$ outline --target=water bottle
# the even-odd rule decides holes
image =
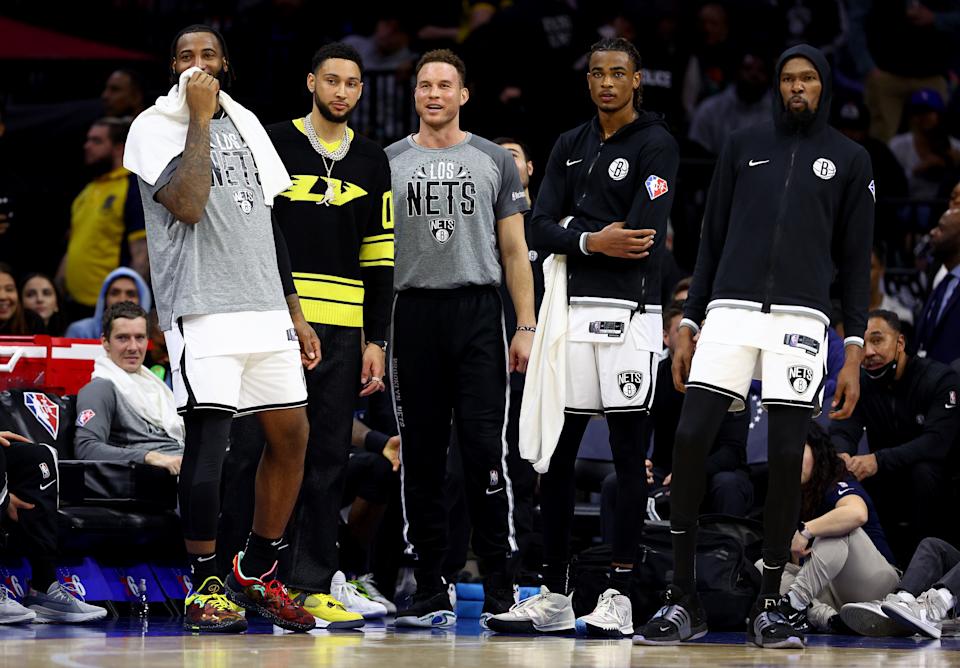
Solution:
[[[146,620],[149,616],[149,604],[147,590],[146,580],[142,577],[139,581],[137,591],[138,604],[136,607],[139,618]]]

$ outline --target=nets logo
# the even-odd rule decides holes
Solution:
[[[820,157],[814,162],[812,166],[813,173],[818,177],[824,180],[831,180],[836,174],[837,170],[835,165],[830,159]]]
[[[645,181],[645,186],[651,200],[654,200],[666,194],[669,190],[668,184],[666,180],[656,175],[649,175]]]
[[[628,399],[633,399],[639,391],[643,381],[643,376],[642,372],[636,371],[625,371],[619,373],[617,379],[619,388],[624,397]]]
[[[813,380],[814,376],[813,370],[809,367],[800,365],[792,365],[787,370],[787,378],[793,390],[798,394],[804,394],[808,389]]]
[[[234,199],[241,211],[245,214],[250,214],[253,208],[254,196],[253,192],[251,190],[244,189],[236,191],[233,195]]]
[[[36,392],[24,392],[23,397],[26,408],[33,414],[36,419],[53,438],[56,439],[59,431],[59,406],[44,394]]]
[[[628,175],[630,167],[629,162],[624,158],[617,158],[608,166],[608,175],[612,180],[619,181],[623,179]]]
[[[443,245],[453,236],[456,224],[453,219],[438,219],[430,222],[430,230],[432,235],[437,242]]]

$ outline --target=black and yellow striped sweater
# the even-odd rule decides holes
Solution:
[[[308,142],[302,118],[269,126],[267,130],[294,184],[274,199],[274,213],[288,246],[294,281],[306,321],[315,323],[364,328],[367,340],[384,340],[389,322],[393,283],[394,251],[393,211],[389,163],[382,149],[369,139],[352,133],[351,145],[345,157],[334,164],[329,180],[321,157]],[[328,181],[335,196],[329,202],[325,201]]]

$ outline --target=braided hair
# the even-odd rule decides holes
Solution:
[[[604,38],[598,41],[591,46],[588,54],[588,63],[593,54],[602,51],[617,51],[625,53],[628,55],[633,64],[635,71],[641,72],[641,57],[635,45],[627,39],[618,37],[619,38]],[[642,79],[640,84],[633,94],[633,105],[636,110],[640,112],[642,101],[642,92],[643,86]]]

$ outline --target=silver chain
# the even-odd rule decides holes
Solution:
[[[338,147],[335,151],[331,152],[321,143],[311,122],[310,114],[303,118],[307,137],[314,150],[321,156],[326,172],[326,187],[324,196],[322,201],[317,203],[329,206],[336,197],[336,192],[333,186],[331,177],[333,166],[347,154],[351,141],[349,130],[345,127],[344,134]]]

